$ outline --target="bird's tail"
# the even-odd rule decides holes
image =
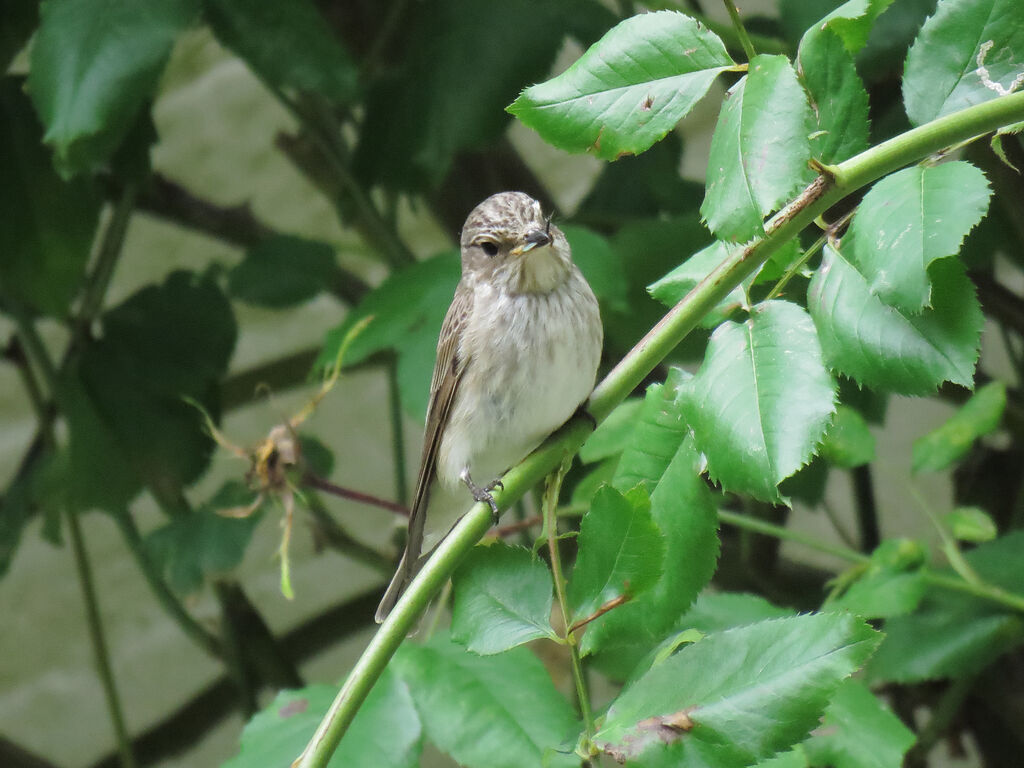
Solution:
[[[410,558],[410,554],[407,548],[390,583],[377,609],[375,616],[375,621],[380,624],[386,619],[409,584],[415,574],[415,558]]]

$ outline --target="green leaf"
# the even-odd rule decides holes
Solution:
[[[844,405],[838,405],[829,428],[821,445],[821,454],[837,467],[851,468],[867,464],[875,458],[875,439],[863,417],[854,409]]]
[[[743,242],[763,233],[762,218],[788,199],[807,179],[812,117],[807,98],[787,57],[760,55],[751,60],[749,72],[728,93],[713,134],[709,155],[707,189],[701,212],[709,228],[721,240]]]
[[[699,471],[700,455],[689,437],[680,445],[669,463],[658,476],[646,482],[655,487],[651,495],[651,517],[661,533],[665,546],[663,574],[651,589],[589,625],[581,645],[583,653],[602,652],[601,668],[616,679],[625,677],[653,642],[657,642],[673,627],[714,573],[720,546],[717,535],[716,503]]]
[[[557,692],[541,662],[525,648],[517,648],[500,655],[483,657],[470,653],[439,634],[423,645],[404,643],[390,665],[408,685],[427,736],[437,746],[466,768],[519,768],[541,764],[545,752],[559,746],[569,737],[574,742],[581,729],[567,700]],[[554,768],[578,766],[580,760],[570,755],[558,755],[548,764]]]
[[[153,97],[159,77],[176,38],[194,18],[198,0],[167,0],[147,4],[132,0],[54,0],[41,5],[41,23],[31,50],[29,92],[46,128],[44,140],[54,148],[56,165],[62,176],[98,169],[113,153],[145,103]]]
[[[618,405],[615,409],[595,430],[580,449],[579,456],[582,462],[591,463],[620,454],[626,447],[635,428],[644,400],[639,398],[628,398]]]
[[[856,581],[839,597],[826,603],[822,608],[828,610],[846,610],[856,615],[869,619],[886,618],[908,614],[915,610],[920,603],[926,591],[926,583],[924,575],[920,570],[901,572],[893,570],[869,570],[866,575]]]
[[[666,135],[701,99],[719,73],[735,65],[718,37],[693,19],[679,12],[662,11],[634,16],[619,23],[563,73],[544,83],[528,87],[507,109],[552,145],[571,152],[589,151],[604,159],[613,160],[622,155],[639,154]]]
[[[525,84],[547,77],[568,31],[584,26],[603,25],[611,16],[607,9],[589,0],[564,0],[558,4],[536,0],[508,0],[482,10],[476,0],[435,0],[429,4],[415,3],[408,7],[386,54],[391,60],[382,76],[375,78],[366,101],[366,113],[354,159],[359,177],[397,189],[421,189],[438,185],[447,174],[457,153],[489,146],[503,135],[511,119],[503,110]]]
[[[746,766],[790,748],[818,724],[818,720],[838,685],[864,662],[878,643],[879,635],[863,622],[847,615],[818,614],[771,620],[710,636],[677,652],[634,682],[610,705],[603,725],[594,738],[594,743],[621,761],[654,754],[670,743],[683,759],[677,765],[701,765],[700,759],[719,768]]]
[[[816,24],[808,30],[801,41],[797,59],[800,78],[808,93],[817,123],[817,129],[811,143],[811,154],[823,164],[839,163],[866,149],[869,145],[869,111],[868,94],[857,72],[853,57],[833,25]]]
[[[910,395],[930,394],[943,380],[971,387],[978,356],[983,319],[973,287],[956,260],[941,260],[932,267],[932,307],[919,314],[907,314],[887,305],[871,293],[866,280],[841,253],[826,244],[822,264],[813,277],[808,292],[808,306],[815,323],[825,359],[829,367],[852,378],[863,386]]]
[[[215,388],[226,371],[236,338],[236,326],[229,302],[211,277],[199,278],[187,272],[174,272],[160,285],[147,286],[102,316],[102,336],[85,349],[78,366],[65,372],[57,394],[70,429],[69,496],[82,510],[94,506],[116,511],[133,497],[142,485],[151,485],[171,494],[194,481],[206,469],[213,444],[205,432],[201,415],[182,398],[188,397],[202,404],[208,412],[217,414]]]
[[[254,246],[247,251],[244,259],[229,272],[229,290],[232,296],[248,303],[275,308],[289,307],[311,299],[323,290],[329,290],[338,273],[333,250],[328,244],[286,235],[276,235]]]
[[[275,88],[291,88],[318,93],[339,104],[349,103],[354,97],[357,85],[357,69],[313,3],[308,0],[290,0],[286,3],[266,2],[262,0],[204,0],[204,13],[219,41],[244,59],[256,74]]]
[[[835,383],[823,365],[818,340],[810,317],[798,306],[782,301],[769,301],[754,307],[746,323],[725,322],[712,335],[702,368],[680,391],[683,411],[694,433],[698,445],[707,457],[710,475],[727,490],[748,493],[766,501],[782,502],[777,485],[808,462],[824,434],[835,406]]]
[[[720,241],[715,242],[694,254],[673,270],[652,284],[647,289],[652,296],[667,306],[673,307],[734,251],[739,247]],[[745,293],[742,286],[737,286],[713,309],[705,315],[701,322],[704,327],[715,327],[737,309],[745,304]]]
[[[661,533],[650,514],[650,497],[642,485],[623,495],[609,485],[598,490],[590,509],[581,522],[576,563],[569,583],[568,598],[576,619],[588,617],[609,601],[624,595],[636,596],[651,587],[662,573],[665,544]]]
[[[693,606],[683,617],[679,623],[680,627],[696,629],[705,634],[722,631],[771,619],[794,616],[794,610],[777,606],[771,603],[762,596],[748,593],[712,592],[705,591],[699,596]]]
[[[560,225],[571,246],[573,260],[586,278],[597,298],[618,311],[628,311],[627,292],[627,283],[623,261],[603,236],[583,227],[572,225]]]
[[[534,639],[544,637],[556,639],[549,623],[552,603],[552,577],[548,567],[527,549],[497,542],[489,546],[477,546],[466,557],[453,577],[454,599],[452,622],[452,638],[473,652],[482,655],[500,653]]]
[[[958,253],[963,237],[985,216],[991,191],[983,173],[969,163],[957,161],[935,166],[914,166],[890,175],[879,182],[866,194],[851,225],[852,250],[844,249],[868,283],[869,289],[887,304],[907,313],[915,314],[931,304],[928,268],[934,261]]]
[[[227,574],[241,563],[255,528],[262,516],[259,511],[245,518],[224,517],[218,512],[245,506],[253,501],[255,493],[236,481],[224,484],[209,502],[193,512],[177,516],[167,523],[148,534],[145,539],[146,549],[165,575],[172,588],[183,594],[195,593],[207,580]]]
[[[905,754],[915,741],[915,735],[860,681],[850,679],[840,686],[825,713],[822,726],[802,745],[813,765],[828,765],[837,768],[901,768]]]
[[[927,680],[968,676],[991,664],[1000,655],[1024,642],[1024,621],[1009,608],[966,594],[933,587],[928,591],[919,609],[913,614],[895,617],[886,621],[886,638],[867,670],[870,681],[916,682]],[[1024,548],[1024,531],[1014,531],[965,553],[964,557],[983,580],[1010,592],[1019,592],[1024,579],[1024,558],[1019,557]]]
[[[593,498],[599,488],[606,483],[611,483],[617,467],[619,459],[617,455],[600,461],[591,467],[589,472],[583,476],[572,490],[570,503],[574,506],[589,508]]]
[[[385,669],[352,722],[328,764],[328,768],[341,768],[345,766],[372,766],[376,768],[414,768],[418,766],[421,747],[421,725],[407,687],[391,670]],[[327,711],[337,692],[336,687],[325,685],[314,685],[296,690],[282,691],[267,708],[255,715],[242,732],[240,753],[224,764],[221,768],[266,768],[270,766],[287,766],[301,753]]]
[[[664,384],[652,384],[647,389],[642,406],[636,415],[634,427],[626,444],[612,483],[615,488],[623,493],[640,483],[646,483],[650,489],[654,489],[689,431],[678,403],[680,385],[690,376],[681,368],[672,367]]]
[[[914,441],[913,450],[913,472],[941,471],[951,466],[964,457],[977,439],[994,431],[999,427],[1006,404],[1006,387],[1002,382],[994,381],[982,387],[943,425]]]
[[[14,57],[23,49],[32,33],[38,25],[38,14],[39,0],[9,0],[5,3],[4,16],[5,23],[0,27],[0,73],[6,73]]]
[[[865,45],[875,20],[892,4],[893,0],[849,0],[825,16],[817,27],[831,30],[841,39],[850,53],[855,53]]]
[[[1024,81],[1024,69],[1021,64],[1020,53],[1024,48],[1024,8],[1018,0],[959,0],[940,3],[934,15],[926,21],[907,56],[902,95],[912,124],[919,125],[1020,88]]]
[[[438,337],[445,313],[451,302],[460,273],[460,256],[451,252],[411,265],[391,275],[348,314],[340,325],[328,333],[316,367],[327,368],[334,363],[340,346],[351,329],[365,318],[373,318],[352,342],[345,356],[345,365],[356,365],[377,352],[393,348],[398,354],[398,382],[403,407],[412,415],[422,418],[425,414]]]
[[[18,79],[6,77],[0,83],[0,165],[4,170],[4,180],[0,188],[0,208],[4,213],[0,220],[0,292],[30,311],[63,317],[78,289],[87,263],[100,209],[100,201],[91,183],[85,180],[62,181],[54,171],[49,154],[42,145],[42,130]],[[53,226],[54,219],[59,219],[61,226]]]
[[[954,537],[958,540],[973,543],[980,543],[994,540],[998,533],[996,525],[988,513],[978,507],[956,507],[944,517],[944,521]]]

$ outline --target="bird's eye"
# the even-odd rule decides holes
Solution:
[[[486,255],[490,257],[493,257],[497,255],[499,250],[498,245],[492,241],[483,241],[480,246]]]

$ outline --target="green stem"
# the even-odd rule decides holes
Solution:
[[[114,204],[113,212],[105,230],[96,260],[84,289],[81,303],[78,311],[73,341],[68,349],[74,349],[87,337],[92,323],[102,310],[104,299],[116,265],[121,253],[129,222],[133,212],[137,195],[137,188],[135,184],[127,184]]]
[[[571,455],[567,455],[556,470],[548,476],[542,506],[545,533],[550,557],[554,586],[565,628],[565,639],[569,649],[573,676],[580,712],[584,722],[587,742],[591,739],[596,731],[591,710],[590,703],[576,636],[573,630],[574,616],[569,606],[566,591],[566,580],[563,574],[560,558],[556,511],[560,489],[565,475],[571,465]]]
[[[773,299],[780,295],[790,280],[803,268],[807,261],[815,255],[824,245],[827,240],[827,234],[820,237],[807,249],[800,256],[787,270],[783,276],[779,279],[765,298],[765,302]]]
[[[806,534],[753,517],[720,509],[718,515],[720,520],[737,528],[773,537],[782,540],[792,541],[803,545],[809,548],[855,563],[866,563],[870,561],[870,557],[844,546],[831,544]]]
[[[53,361],[35,326],[33,319],[20,306],[12,306],[11,311],[16,324],[18,338],[27,354],[29,364],[34,363],[47,387],[51,398],[53,397],[58,375]],[[45,412],[45,406],[37,411],[42,416]],[[41,426],[46,422],[46,418],[40,418]],[[41,388],[37,387],[37,394],[41,395]],[[27,370],[31,371],[31,364]]]
[[[387,367],[390,420],[395,484],[397,499],[402,506],[408,507],[408,489],[406,472],[405,449],[399,386],[397,375],[397,359],[393,357]]]
[[[220,640],[208,631],[191,616],[173,593],[147,553],[140,533],[128,510],[122,510],[113,516],[129,549],[153,594],[164,610],[193,642],[212,656],[218,658],[224,658],[224,651]]]
[[[749,62],[757,55],[756,51],[746,30],[741,21],[738,10],[733,0],[723,0],[742,47]]]
[[[964,581],[976,586],[984,585],[982,578],[967,561],[964,557],[957,542],[914,484],[910,484],[909,488],[912,494],[937,532],[943,544],[943,550],[951,567]]]
[[[683,339],[702,318],[781,247],[842,198],[889,173],[960,140],[1024,120],[1024,91],[980,104],[912,130],[826,171],[766,225],[766,236],[736,250],[664,316],[597,386],[588,403],[588,411],[597,422],[603,421]],[[325,768],[353,718],[385,667],[420,615],[466,553],[486,534],[492,522],[489,506],[476,503],[435,551],[360,657],[314,735],[295,764],[295,768]],[[559,465],[566,455],[574,455],[591,431],[591,422],[582,416],[575,418],[502,478],[505,488],[494,496],[504,510]]]
[[[114,678],[101,620],[91,567],[81,531],[77,512],[68,509],[67,517],[74,558],[85,605],[88,628],[93,648],[96,666],[103,686],[111,720],[115,732],[122,768],[134,768],[136,764],[132,751]]]

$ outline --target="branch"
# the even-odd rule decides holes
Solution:
[[[836,166],[831,166],[767,224],[766,235],[731,254],[655,325],[594,390],[587,409],[597,422],[603,421],[683,339],[707,313],[789,241],[842,198],[889,173],[955,143],[1024,119],[1024,91],[974,106],[904,133]],[[310,742],[295,763],[295,768],[325,768],[360,706],[421,613],[467,553],[492,525],[489,506],[478,503],[465,515],[424,566],[364,651]],[[591,421],[578,415],[502,478],[505,489],[495,496],[501,509],[506,509],[566,458],[576,453],[592,429]]]

